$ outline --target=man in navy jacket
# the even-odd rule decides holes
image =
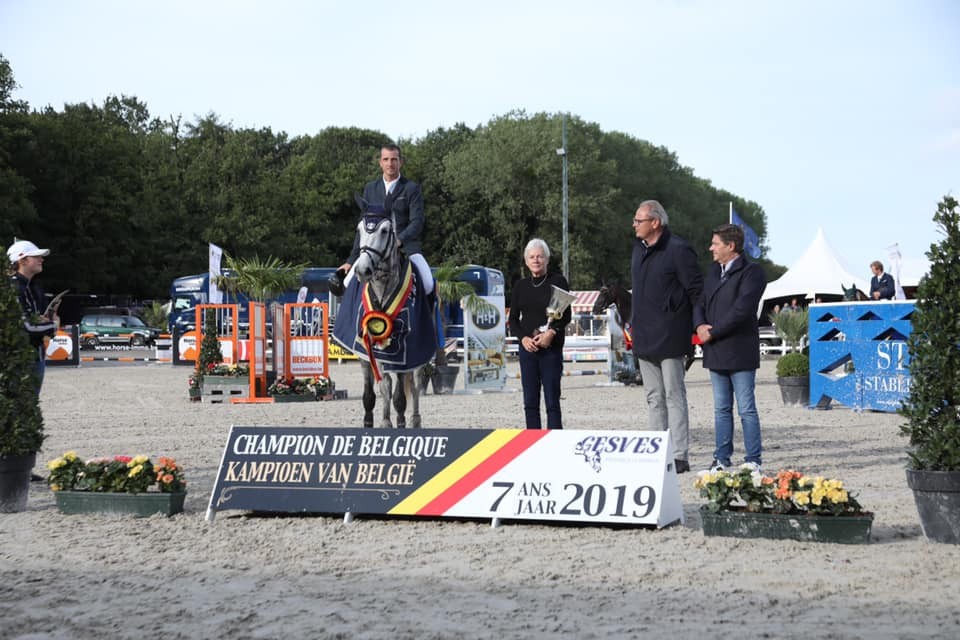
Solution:
[[[757,471],[761,471],[762,449],[760,426],[755,399],[755,376],[760,364],[757,311],[766,285],[765,273],[758,264],[748,261],[743,253],[744,235],[741,227],[725,223],[714,229],[710,249],[715,263],[708,272],[702,296],[694,308],[694,321],[703,349],[703,366],[710,370],[715,410],[715,433],[716,447],[711,470],[716,471],[731,467],[733,448],[733,402],[735,397],[742,424],[746,454],[745,461]]]
[[[418,273],[425,293],[429,294],[433,291],[434,281],[428,264],[422,255],[421,236],[424,226],[423,200],[420,185],[401,175],[400,171],[403,165],[402,153],[398,145],[386,144],[381,148],[379,163],[383,176],[366,184],[363,191],[363,199],[370,204],[383,205],[385,211],[393,217],[396,225],[395,230],[401,250],[410,259]],[[360,255],[359,236],[357,233],[349,259],[338,269],[343,274],[349,274],[352,280],[351,268]]]
[[[893,299],[895,295],[895,282],[892,276],[884,272],[883,264],[879,261],[873,261],[870,266],[871,270],[874,275],[871,279],[870,292],[870,298],[873,300],[884,300]]]
[[[689,433],[688,407],[684,381],[686,356],[692,352],[692,306],[702,293],[703,278],[698,266],[696,254],[686,241],[670,232],[667,213],[658,201],[648,200],[640,204],[633,218],[635,237],[632,258],[632,323],[634,350],[642,377],[648,406],[648,429],[653,430],[669,430],[674,449],[676,473],[689,471],[688,453]]]

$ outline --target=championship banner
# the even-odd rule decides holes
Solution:
[[[207,520],[213,520],[217,511],[231,509],[277,512],[333,513],[608,523],[663,527],[684,519],[669,432],[616,431],[427,429],[413,431],[357,429],[232,426],[230,431],[207,510]]]
[[[506,382],[506,339],[504,318],[505,312],[503,296],[479,296],[490,305],[478,312],[471,313],[464,309],[465,361],[466,365],[465,386],[467,390],[489,389],[502,390]]]

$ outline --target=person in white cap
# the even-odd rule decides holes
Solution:
[[[8,260],[11,266],[11,284],[16,288],[23,313],[24,327],[37,354],[38,394],[43,381],[45,366],[45,354],[44,337],[54,335],[59,323],[56,306],[47,311],[44,294],[34,278],[42,272],[44,259],[50,253],[48,249],[41,249],[31,242],[24,240],[17,240],[7,250]]]

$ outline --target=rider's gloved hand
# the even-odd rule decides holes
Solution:
[[[344,281],[347,275],[346,271],[341,268],[331,275],[328,280],[331,293],[338,297],[343,296],[345,290]]]

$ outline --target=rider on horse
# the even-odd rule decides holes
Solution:
[[[371,205],[382,205],[385,212],[393,218],[399,247],[416,268],[425,294],[433,293],[434,282],[430,268],[423,256],[420,237],[424,226],[423,203],[420,185],[400,175],[403,160],[399,145],[387,144],[381,148],[379,163],[383,174],[382,178],[366,183],[363,192],[363,200]],[[352,268],[360,254],[359,235],[356,235],[350,256],[331,279],[331,292],[342,297],[344,289],[354,277]]]

